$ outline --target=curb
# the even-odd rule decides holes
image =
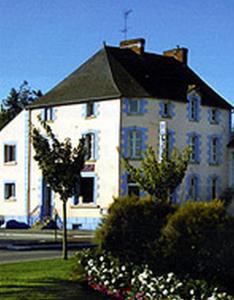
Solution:
[[[3,249],[9,250],[12,251],[27,251],[46,250],[62,250],[62,244],[32,244],[28,245],[12,244],[10,245],[6,245]],[[96,246],[95,244],[81,243],[79,244],[68,244],[68,250],[78,250],[95,248]]]

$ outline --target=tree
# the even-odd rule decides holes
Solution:
[[[56,138],[49,125],[44,121],[39,118],[40,122],[46,133],[46,137],[40,133],[39,129],[34,127],[32,131],[32,140],[33,146],[36,152],[34,158],[38,163],[39,167],[42,171],[42,174],[44,178],[54,192],[59,194],[63,204],[63,258],[67,260],[67,207],[66,207],[68,198],[76,194],[80,180],[81,175],[80,174],[84,166],[86,156],[85,142],[83,138],[81,138],[77,146],[73,148],[70,139],[68,138],[61,142]]]
[[[14,88],[12,88],[7,98],[2,100],[1,110],[0,117],[0,129],[2,128],[17,115],[28,105],[37,99],[42,96],[42,92],[39,90],[32,90],[27,81],[24,81],[21,85],[18,90]]]
[[[123,156],[122,157],[124,165],[132,180],[136,182],[142,190],[146,192],[153,197],[154,200],[161,201],[169,201],[170,196],[175,190],[183,180],[187,167],[189,159],[189,155],[190,151],[186,149],[180,154],[174,149],[170,157],[168,157],[167,152],[168,151],[164,151],[162,159],[160,162],[157,159],[157,155],[151,147],[149,147],[140,163],[140,167],[137,168],[130,164],[129,159]]]

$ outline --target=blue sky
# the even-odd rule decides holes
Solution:
[[[211,86],[221,95],[234,104],[234,0],[169,0],[165,1],[152,0],[5,0],[0,0],[0,99],[5,98],[12,87],[18,87],[26,79],[34,89],[40,89],[45,93],[61,80],[68,75],[102,47],[104,41],[109,45],[117,46],[124,36],[121,30],[124,24],[123,13],[131,8],[132,12],[128,19],[128,38],[144,37],[146,41],[146,50],[150,52],[161,53],[165,50],[171,49],[179,45],[189,48],[189,65],[195,71]]]

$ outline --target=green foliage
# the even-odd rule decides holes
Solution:
[[[114,299],[129,300],[133,299],[138,300],[156,300],[215,300],[234,300],[232,296],[228,295],[212,285],[209,284],[203,280],[194,280],[186,278],[181,279],[171,272],[158,276],[150,269],[148,265],[134,266],[136,265],[124,263],[117,259],[107,252],[96,253],[93,251],[87,250],[85,251],[79,251],[76,256],[77,266],[73,271],[73,278],[86,279],[86,280],[90,287],[108,296]]]
[[[140,188],[147,193],[152,196],[158,201],[168,201],[170,196],[175,190],[182,181],[184,177],[187,168],[189,157],[189,152],[186,148],[180,155],[176,150],[172,150],[172,154],[169,158],[165,151],[161,162],[158,161],[157,157],[157,153],[150,147],[145,154],[143,158],[140,163],[140,167],[136,168],[131,165],[128,158],[123,157],[123,162],[126,169],[129,173],[131,177],[135,182],[139,184]]]
[[[39,129],[34,127],[32,133],[32,141],[35,152],[34,158],[38,163],[39,167],[42,171],[43,179],[49,184],[53,191],[59,194],[61,199],[63,202],[63,258],[67,260],[67,231],[66,227],[67,221],[67,217],[66,206],[68,198],[77,193],[80,180],[80,173],[84,166],[86,153],[85,143],[84,139],[81,138],[77,146],[73,148],[70,139],[66,138],[64,142],[60,142],[55,136],[50,127],[47,123],[39,119],[46,134],[46,136],[40,133]]]
[[[153,244],[157,242],[160,236],[161,229],[165,225],[167,216],[175,210],[175,207],[166,203],[156,202],[150,198],[138,199],[134,197],[117,198],[110,207],[107,215],[96,233],[96,239],[99,245],[99,248],[110,252],[117,257],[124,261],[133,262],[136,264],[149,263],[150,259],[154,260],[156,254],[152,252],[151,248]]]
[[[80,140],[77,146],[73,148],[71,142],[69,138],[65,139],[65,141],[61,142],[56,138],[49,125],[44,121],[40,121],[47,135],[46,137],[42,134],[40,132],[37,128],[33,128],[32,137],[33,142],[33,146],[36,152],[34,158],[38,163],[39,167],[42,171],[43,176],[47,183],[51,186],[52,190],[59,194],[62,200],[65,201],[75,193],[78,185],[80,181],[80,173],[84,166],[85,160],[85,156],[86,152],[85,150],[84,139],[80,139]]]
[[[42,92],[39,90],[32,90],[29,86],[27,81],[24,81],[21,85],[18,90],[14,88],[12,88],[7,98],[2,100],[2,103],[0,117],[0,129],[2,128],[17,115],[22,111],[22,109],[37,99],[42,96]]]
[[[234,279],[234,258],[233,219],[226,215],[225,208],[222,201],[217,200],[210,202],[189,202],[180,206],[176,212],[169,217],[167,224],[163,230],[163,244],[164,258],[168,263],[169,269],[179,274],[188,274],[192,277],[197,278],[201,278],[209,280],[216,280],[228,286]]]

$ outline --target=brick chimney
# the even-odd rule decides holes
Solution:
[[[170,50],[165,51],[164,50],[163,55],[169,57],[173,57],[177,60],[186,65],[187,65],[188,53],[188,49],[186,48],[180,48],[178,45],[177,48]]]
[[[145,43],[145,39],[141,38],[136,38],[138,39],[125,40],[120,42],[120,48],[125,49],[127,48],[130,49],[136,53],[140,55],[142,55],[144,52]]]

